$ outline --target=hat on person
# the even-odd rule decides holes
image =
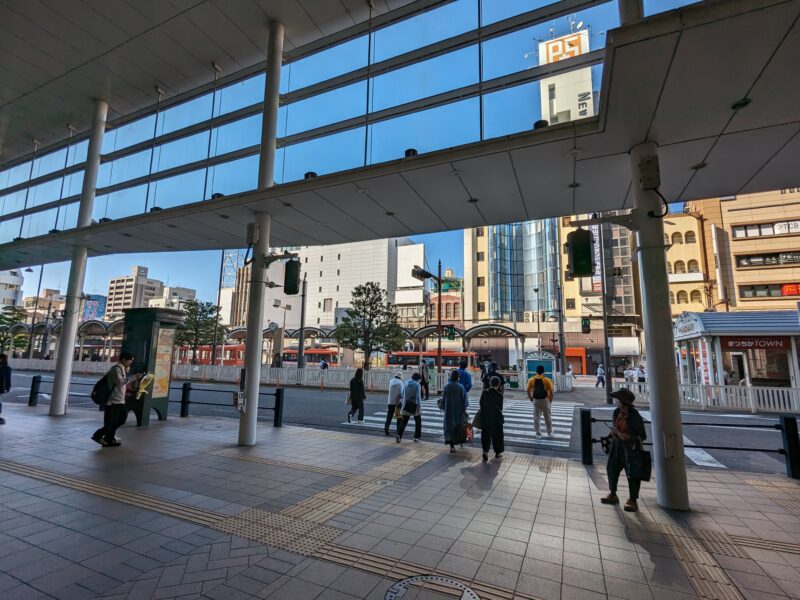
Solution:
[[[629,405],[633,405],[635,401],[635,395],[629,389],[625,388],[621,388],[611,393],[611,397],[618,399],[621,403]]]
[[[394,378],[403,379],[403,376],[402,371],[397,371]]]

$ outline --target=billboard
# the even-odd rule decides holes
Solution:
[[[581,118],[590,117],[595,114],[595,109],[591,67],[584,67],[542,79],[540,83],[541,118],[552,124],[567,122]],[[589,51],[589,30],[583,29],[563,36],[540,42],[538,46],[539,65],[544,65],[576,57]]]
[[[91,294],[84,297],[81,318],[82,321],[97,320],[102,320],[106,313],[106,305],[107,297],[100,295],[91,295]]]

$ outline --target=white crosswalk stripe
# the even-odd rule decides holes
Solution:
[[[538,440],[535,436],[532,402],[525,400],[512,400],[506,402],[504,408],[504,437],[507,442],[516,445],[527,445],[548,448],[568,448],[570,444],[575,404],[571,402],[554,402],[551,406],[553,433],[552,438],[547,439],[543,416],[541,424],[542,438]],[[438,409],[435,400],[422,401],[422,434],[435,435],[443,439],[443,412]],[[383,429],[386,417],[386,411],[366,415],[363,423],[343,423],[344,426]],[[471,420],[478,408],[478,398],[470,398],[471,405],[468,411]],[[406,429],[405,438],[413,434],[413,418]],[[394,424],[391,429],[394,433]]]

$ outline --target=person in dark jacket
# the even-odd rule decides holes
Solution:
[[[442,393],[442,410],[444,410],[443,429],[445,444],[449,444],[451,453],[456,453],[455,444],[460,443],[459,439],[460,431],[467,421],[467,409],[469,405],[468,397],[464,388],[459,382],[459,375],[458,371],[453,371],[450,376],[450,382],[444,386]]]
[[[482,392],[480,400],[481,441],[483,450],[483,460],[488,462],[488,453],[490,445],[494,447],[495,458],[500,458],[504,450],[504,437],[503,428],[504,418],[502,413],[503,407],[503,395],[500,391],[500,379],[494,375],[489,382],[490,388]]]
[[[3,394],[10,392],[11,388],[11,380],[12,370],[8,363],[8,358],[6,354],[0,353],[0,398],[1,400]],[[6,423],[5,419],[1,416],[2,412],[2,402],[0,401],[0,425],[4,425]]]
[[[492,377],[498,377],[500,384],[499,390],[502,395],[503,391],[504,393],[505,379],[499,371],[498,363],[492,362],[488,368],[482,380],[484,389],[490,389],[490,382]]]
[[[622,470],[626,469],[626,454],[628,450],[646,439],[646,433],[643,419],[640,414],[633,406],[635,395],[629,389],[621,388],[610,395],[620,403],[612,415],[611,442],[608,456],[607,471],[610,491],[609,495],[601,499],[602,504],[618,504],[617,487],[619,477]],[[633,512],[638,510],[638,498],[641,481],[628,476],[629,498],[624,506],[624,511]]]
[[[350,397],[352,405],[347,417],[349,424],[351,421],[351,417],[358,412],[358,423],[363,423],[364,417],[364,401],[366,398],[363,379],[363,368],[358,368],[354,376],[350,381]]]

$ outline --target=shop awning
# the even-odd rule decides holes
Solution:
[[[785,336],[800,335],[800,321],[797,311],[786,310],[782,311],[747,311],[726,313],[722,312],[683,313],[677,319],[674,328],[674,333],[676,341],[706,336]]]

